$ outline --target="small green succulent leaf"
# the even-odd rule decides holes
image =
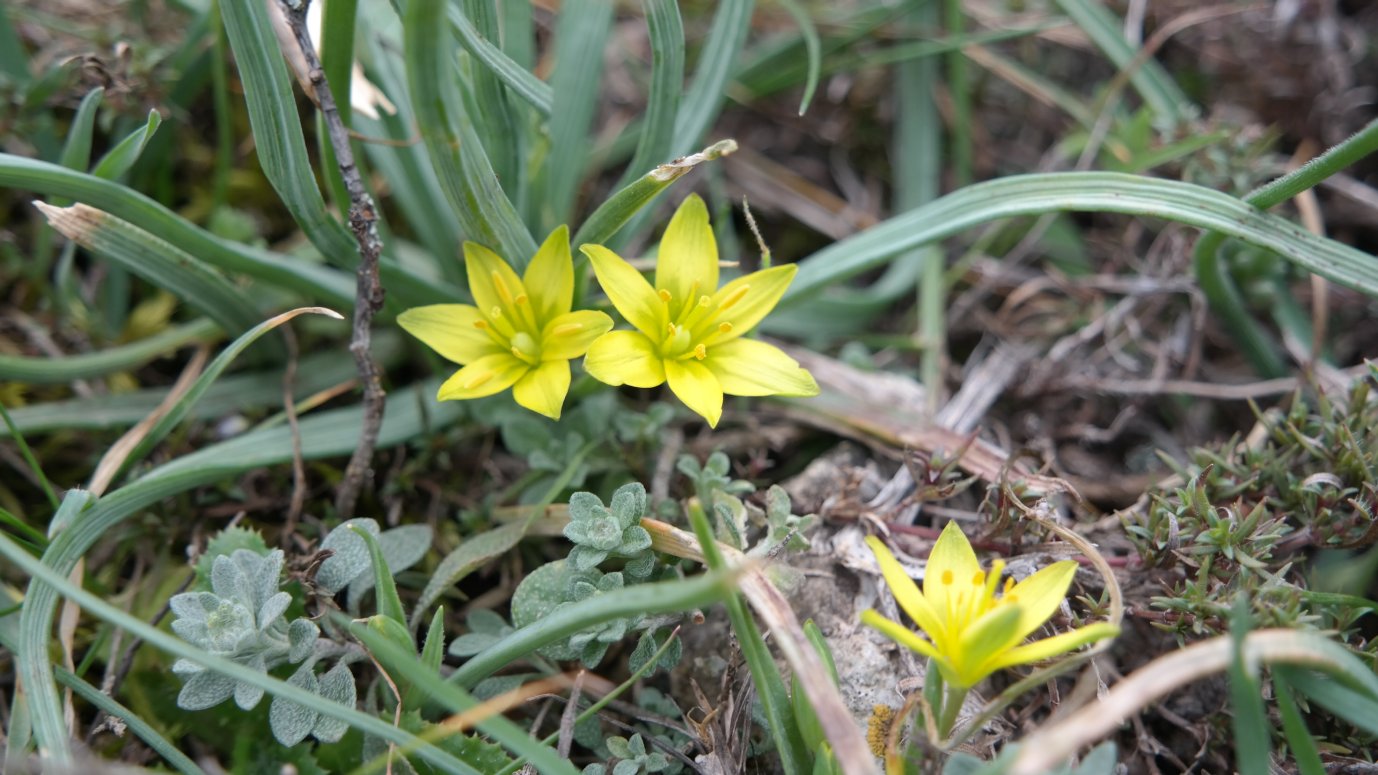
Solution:
[[[411,567],[421,560],[430,549],[433,543],[433,534],[429,525],[403,525],[384,531],[377,535],[377,541],[387,567],[393,575]],[[349,606],[354,609],[362,595],[376,585],[374,574],[363,572],[354,577],[348,586],[346,599]]]

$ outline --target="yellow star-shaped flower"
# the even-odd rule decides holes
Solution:
[[[567,227],[561,225],[543,242],[521,279],[502,258],[481,245],[465,242],[464,251],[469,285],[475,304],[440,304],[408,309],[397,318],[400,326],[447,359],[463,366],[440,386],[438,400],[464,400],[492,395],[511,387],[517,404],[553,419],[558,419],[571,381],[570,360],[584,355],[593,341],[611,329],[613,320],[601,311],[571,311],[573,296],[573,268]]]
[[[794,264],[772,267],[735,279],[718,289],[718,255],[706,208],[700,197],[690,195],[678,209],[662,237],[657,259],[654,287],[630,264],[602,245],[581,245],[611,303],[637,330],[611,331],[593,342],[584,363],[588,373],[607,384],[651,388],[667,382],[676,396],[715,427],[721,416],[724,394],[747,396],[781,395],[810,397],[820,392],[812,376],[782,350],[760,341],[741,338],[774,308],[797,272]]]
[[[922,592],[880,540],[873,536],[866,538],[878,561],[885,580],[899,604],[928,637],[927,641],[903,626],[869,609],[862,613],[862,621],[901,644],[933,660],[947,684],[959,689],[971,688],[996,670],[1046,659],[1119,633],[1117,626],[1104,621],[1024,645],[1024,641],[1051,617],[1065,598],[1078,564],[1073,561],[1062,561],[1041,569],[1018,584],[1006,579],[1001,596],[997,596],[1004,562],[996,560],[989,574],[982,571],[968,540],[954,521],[944,528],[927,561]]]

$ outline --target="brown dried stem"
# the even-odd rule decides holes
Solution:
[[[364,185],[353,157],[349,131],[344,125],[306,24],[306,17],[310,2],[305,0],[294,6],[289,0],[277,0],[307,66],[307,71],[349,199],[348,224],[359,246],[360,260],[357,273],[356,296],[350,350],[356,362],[362,384],[364,417],[358,441],[336,495],[336,510],[342,518],[352,518],[358,497],[371,463],[384,412],[385,394],[381,384],[381,373],[371,354],[371,322],[383,305],[384,293],[379,276],[379,262],[382,246],[376,227],[376,208]]]

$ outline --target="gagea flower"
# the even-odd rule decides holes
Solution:
[[[1043,660],[1119,633],[1116,626],[1104,621],[1027,644],[1022,643],[1051,617],[1065,598],[1078,563],[1066,560],[1043,568],[1016,585],[1011,578],[1000,584],[1004,563],[997,559],[989,573],[982,571],[968,540],[954,521],[944,528],[928,559],[921,592],[881,541],[873,536],[866,539],[878,561],[884,577],[900,606],[928,636],[927,641],[903,626],[871,610],[863,612],[862,621],[901,644],[932,659],[947,684],[957,689],[969,689],[998,669]]]
[[[584,363],[588,373],[607,384],[649,388],[665,383],[687,406],[715,426],[720,419],[724,394],[747,396],[781,395],[810,397],[820,392],[812,376],[788,355],[772,345],[742,337],[774,308],[796,273],[795,265],[774,266],[736,279],[719,288],[718,252],[704,203],[698,196],[689,196],[675,213],[660,242],[654,287],[630,264],[602,245],[582,245],[581,250],[590,258],[598,281],[614,306],[637,330],[611,331],[593,342]]]
[[[476,304],[440,304],[409,309],[399,315],[398,324],[447,359],[463,366],[440,386],[438,400],[464,400],[492,395],[511,387],[518,405],[558,420],[571,380],[570,360],[584,355],[593,341],[611,329],[613,320],[600,311],[571,311],[573,296],[573,269],[567,227],[561,226],[544,241],[521,279],[502,258],[483,246],[466,241],[464,249],[469,286]]]

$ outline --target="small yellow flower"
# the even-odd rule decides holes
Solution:
[[[772,267],[735,279],[718,289],[718,255],[706,208],[700,197],[690,195],[678,209],[662,237],[657,259],[654,287],[630,264],[602,245],[582,245],[609,300],[636,330],[612,331],[593,342],[584,364],[590,374],[606,384],[650,388],[667,382],[676,396],[715,427],[721,416],[724,394],[747,396],[781,395],[812,396],[820,392],[812,376],[778,347],[742,337],[774,308],[797,272],[794,264]]]
[[[1117,626],[1103,621],[1028,644],[1022,642],[1051,617],[1065,598],[1078,563],[1064,560],[1042,569],[1017,584],[1008,578],[1003,587],[1003,594],[996,596],[1005,563],[997,559],[988,575],[981,570],[975,554],[961,529],[951,521],[941,534],[927,561],[922,593],[881,541],[872,535],[867,540],[898,603],[930,639],[924,640],[907,628],[869,609],[862,613],[862,621],[901,644],[930,658],[951,687],[968,690],[996,670],[1046,659],[1119,633]]]
[[[571,381],[570,360],[584,355],[592,342],[612,328],[612,318],[599,311],[571,311],[573,296],[573,269],[567,227],[561,226],[544,241],[521,279],[502,258],[483,246],[466,241],[464,249],[469,286],[476,304],[441,304],[408,309],[397,318],[400,326],[447,359],[463,366],[440,386],[438,400],[464,400],[492,395],[511,387],[517,404],[553,419],[558,419]]]

